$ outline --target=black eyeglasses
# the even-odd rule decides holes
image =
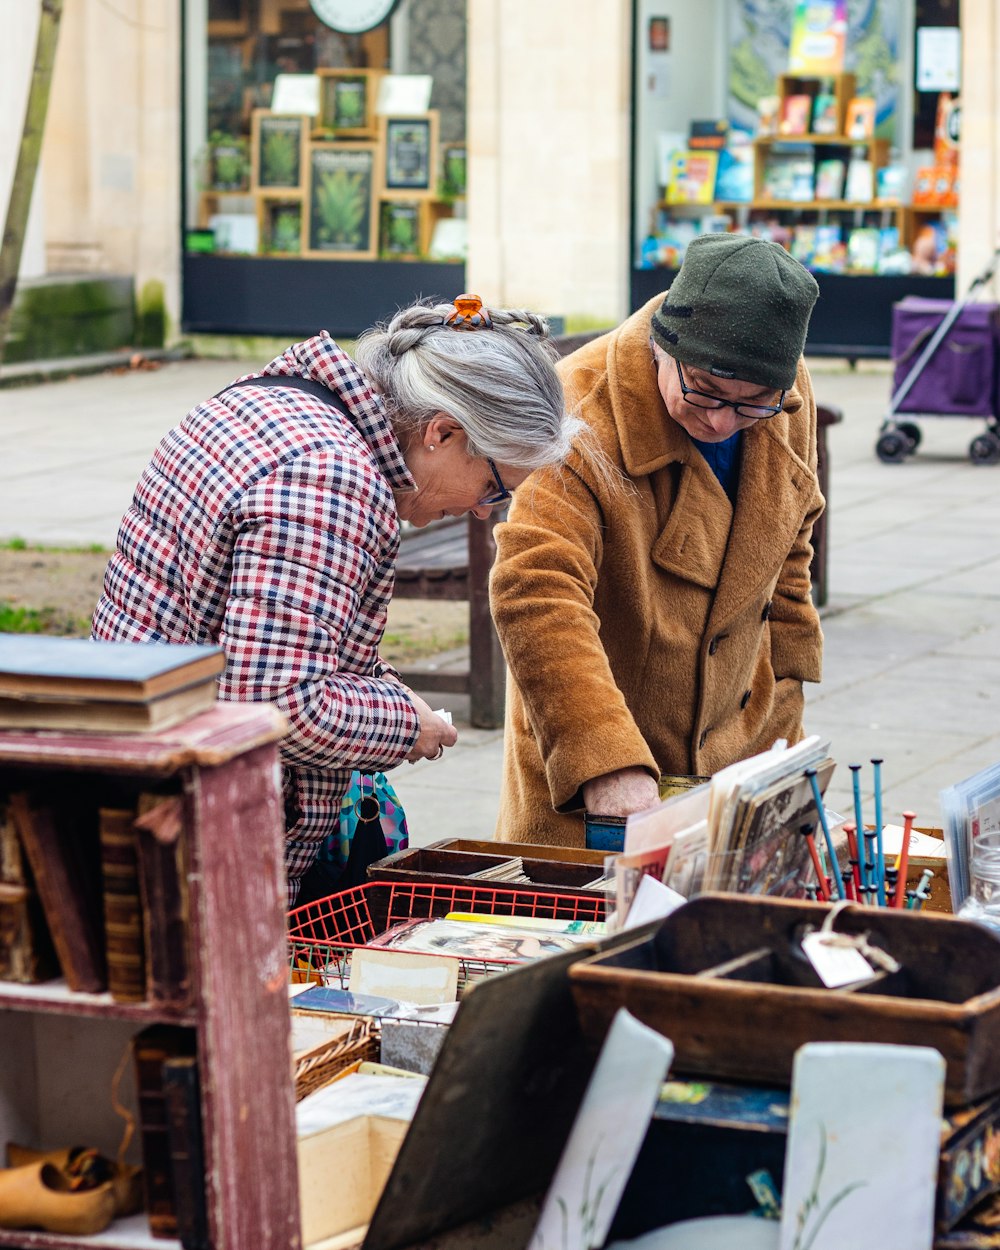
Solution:
[[[782,411],[784,400],[787,392],[782,389],[777,405],[756,405],[730,401],[688,387],[685,383],[679,360],[674,358],[683,398],[691,405],[709,411],[731,406],[737,415],[755,420],[769,419]]]
[[[491,458],[485,457],[486,462],[489,467],[498,489],[482,498],[478,501],[477,506],[492,506],[511,498],[511,491],[506,488],[495,463]]]

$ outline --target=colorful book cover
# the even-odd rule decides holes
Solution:
[[[843,72],[847,30],[847,0],[797,0],[793,17],[789,49],[789,71],[806,75],[827,76]]]
[[[816,169],[816,200],[839,200],[843,199],[843,194],[846,171],[846,166],[843,160],[830,158],[818,162]]]
[[[847,201],[868,203],[873,199],[874,191],[874,170],[872,162],[868,159],[853,157],[848,164],[844,196]]]
[[[812,266],[815,257],[816,245],[816,227],[809,225],[800,225],[793,230],[790,248],[790,254],[807,268]]]
[[[719,155],[718,151],[706,150],[686,150],[673,153],[670,180],[667,186],[665,198],[669,204],[691,203],[696,204],[711,204],[715,197],[715,186]]]
[[[812,133],[828,135],[836,134],[838,129],[837,102],[834,94],[827,92],[821,92],[816,95],[813,105],[812,120]]]
[[[842,272],[844,268],[846,249],[842,241],[841,229],[839,225],[824,224],[815,226],[815,248],[812,269],[829,272]]]
[[[847,242],[847,267],[850,272],[871,273],[877,271],[879,252],[879,230],[875,228],[861,227],[851,230]]]
[[[782,111],[779,126],[779,133],[783,135],[805,135],[809,128],[812,105],[812,100],[808,94],[794,94],[785,97],[782,103]]]
[[[699,120],[691,120],[689,130],[688,145],[689,149],[702,150],[720,150],[726,146],[729,133],[729,122],[725,119],[711,119]]]
[[[523,963],[566,950],[578,948],[579,938],[546,932],[535,933],[486,924],[477,925],[440,919],[417,919],[399,923],[369,943],[371,947],[399,949],[426,954],[448,956],[480,963]]]
[[[716,199],[726,203],[749,203],[753,198],[754,182],[753,159],[753,149],[750,143],[736,143],[731,140],[729,146],[720,152],[716,183]]]
[[[855,140],[862,140],[870,138],[874,135],[875,125],[875,100],[870,97],[854,97],[848,103],[845,122],[845,132],[848,138]]]

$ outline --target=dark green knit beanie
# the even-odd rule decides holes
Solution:
[[[688,246],[681,269],[652,320],[652,334],[661,348],[680,361],[725,379],[737,379],[781,390],[793,386],[810,316],[820,288],[811,274],[776,243],[734,234],[712,234],[696,237]]]

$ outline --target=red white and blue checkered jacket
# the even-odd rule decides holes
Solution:
[[[419,719],[408,694],[380,666],[379,654],[401,531],[392,490],[414,488],[382,404],[354,363],[325,333],[290,348],[262,373],[309,378],[328,387],[342,414],[318,397],[292,389],[243,385],[199,404],[157,447],[123,519],[92,625],[93,637],[104,640],[217,643],[224,648],[228,663],[220,684],[220,699],[272,702],[286,715],[292,728],[281,744],[287,821],[286,864],[290,904],[323,839],[338,828],[341,801],[353,770],[384,770],[402,762],[418,737]]]

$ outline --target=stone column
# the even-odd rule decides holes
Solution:
[[[962,0],[962,126],[960,152],[961,191],[960,196],[957,295],[962,296],[975,276],[983,270],[1000,241],[1000,92],[997,82],[997,66],[1000,62],[1000,19],[996,0]],[[996,299],[1000,290],[1000,283],[994,278],[990,297]]]
[[[475,0],[468,4],[469,287],[490,302],[531,307],[543,312],[582,316],[610,325],[626,315],[629,237],[631,4],[622,0]]]

